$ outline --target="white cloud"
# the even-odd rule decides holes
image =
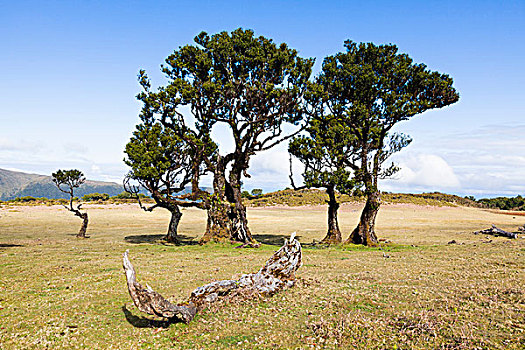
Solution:
[[[458,188],[460,183],[452,168],[450,166],[444,159],[436,155],[428,154],[421,154],[419,155],[408,158],[406,162],[400,164],[401,169],[399,173],[400,181],[404,183],[419,186],[442,188]]]
[[[72,155],[84,155],[88,152],[88,148],[83,144],[75,142],[67,142],[63,144],[63,147],[65,154]]]
[[[92,164],[91,167],[91,172],[94,173],[99,173],[101,172],[101,168],[97,165],[96,164]]]
[[[461,183],[461,188],[457,189],[457,193],[467,195],[474,195],[478,197],[503,195],[512,196],[525,193],[525,124],[515,124],[511,125],[488,125],[465,132],[446,135],[439,137],[435,135],[428,139],[418,139],[406,150],[410,152],[429,153],[436,154],[447,161]]]
[[[282,189],[287,187],[291,187],[289,176],[290,169],[289,156],[287,149],[288,144],[280,144],[267,151],[257,154],[252,157],[250,166],[248,173],[253,177],[243,180],[246,188],[263,188],[266,190],[273,190]],[[303,168],[300,162],[295,159],[292,164],[293,164],[294,181],[297,186],[302,184],[301,175]]]
[[[391,191],[445,191],[456,190],[460,188],[460,182],[453,169],[444,159],[439,156],[431,154],[419,154],[415,155],[407,155],[402,158],[398,157],[398,165],[401,169],[393,178],[389,179],[383,180],[380,187],[386,190]]]

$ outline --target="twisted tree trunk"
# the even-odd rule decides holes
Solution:
[[[201,239],[201,243],[206,243],[210,241],[214,241],[219,242],[228,240],[230,235],[230,226],[228,214],[230,205],[226,200],[226,187],[227,185],[224,172],[224,168],[219,165],[223,163],[218,162],[217,169],[215,170],[213,182],[213,193],[210,197],[207,212],[207,224],[205,233]]]
[[[381,202],[380,192],[377,190],[367,194],[367,200],[361,215],[359,224],[357,226],[350,235],[346,242],[346,243],[359,244],[369,246],[377,245],[378,241],[375,231],[375,221]]]
[[[249,228],[248,224],[246,208],[242,201],[240,181],[236,178],[231,182],[232,188],[232,192],[230,218],[231,240],[241,242],[247,245],[258,246],[257,241],[253,237]]]
[[[337,215],[340,205],[337,201],[335,194],[334,186],[330,186],[325,190],[329,196],[328,205],[328,229],[327,233],[325,237],[320,243],[335,244],[341,243],[342,239],[341,233],[339,228]]]
[[[246,208],[242,202],[241,187],[241,178],[242,168],[238,167],[230,172],[230,184],[231,192],[228,199],[231,203],[230,220],[231,239],[234,241],[241,242],[247,245],[254,246],[260,246],[253,237],[248,226],[248,218],[246,215]]]
[[[172,243],[178,244],[179,243],[178,238],[178,227],[182,214],[178,206],[174,206],[169,208],[169,209],[171,213],[171,217],[167,233],[165,239],[167,242]]]
[[[206,243],[210,241],[234,241],[244,243],[245,245],[258,246],[258,244],[253,238],[249,229],[245,206],[242,201],[240,187],[240,173],[231,171],[228,182],[226,178],[225,168],[222,161],[217,164],[214,174],[214,181],[213,186],[214,192],[211,197],[208,212],[207,225],[205,233],[201,239],[201,243]]]
[[[228,184],[226,183],[224,159],[225,158],[218,156],[213,174],[213,194],[210,196],[209,203],[207,210],[207,223],[206,230],[200,242],[205,243],[212,241],[220,242],[221,241],[227,241],[230,235],[229,216],[228,218],[229,204],[226,199],[226,188]]]
[[[73,210],[74,214],[79,217],[83,219],[83,222],[78,234],[77,235],[76,237],[79,238],[86,238],[86,234],[88,223],[88,214],[86,213],[82,213],[78,210]]]
[[[285,241],[283,245],[265,264],[257,273],[245,274],[238,280],[226,280],[214,282],[197,288],[192,292],[187,303],[175,305],[168,301],[161,295],[148,286],[144,287],[137,282],[134,268],[129,259],[127,250],[123,256],[123,267],[126,275],[128,290],[134,303],[139,310],[148,314],[188,323],[195,317],[196,313],[208,303],[212,303],[233,292],[247,292],[238,294],[246,297],[253,294],[272,295],[279,291],[294,285],[295,281],[295,272],[302,264],[301,244],[295,239],[295,233],[292,233],[290,239]]]

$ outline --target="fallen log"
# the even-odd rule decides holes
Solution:
[[[246,296],[257,294],[270,296],[281,290],[293,286],[295,282],[295,272],[302,264],[301,246],[293,232],[290,239],[285,241],[283,245],[265,264],[257,273],[246,274],[237,280],[226,280],[214,282],[197,288],[192,292],[187,303],[174,305],[146,284],[146,289],[137,281],[135,270],[129,259],[128,249],[123,255],[123,267],[126,275],[128,290],[135,306],[142,312],[172,320],[178,320],[188,323],[193,319],[198,311],[208,304],[216,301],[234,291]]]
[[[518,234],[514,232],[510,232],[502,230],[498,228],[494,225],[492,225],[492,227],[487,229],[474,232],[474,234],[486,234],[496,236],[503,236],[509,238],[517,238]]]

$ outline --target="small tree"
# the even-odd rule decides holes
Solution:
[[[170,210],[171,218],[165,240],[172,243],[178,243],[177,234],[178,225],[182,214],[179,207],[197,207],[205,209],[207,205],[207,193],[199,189],[198,184],[199,178],[205,171],[202,164],[201,150],[193,148],[177,133],[170,129],[163,127],[161,123],[148,124],[144,123],[138,125],[132,137],[126,146],[125,151],[127,158],[123,161],[132,168],[124,180],[124,188],[136,198],[141,208],[146,211],[151,211],[158,207]],[[130,180],[136,180],[139,184],[150,192],[155,204],[149,207],[144,206],[140,200],[139,187],[130,184]],[[215,147],[211,147],[206,151],[213,153]]]
[[[80,211],[81,207],[81,204],[77,204],[76,209],[73,205],[74,195],[74,189],[80,187],[86,180],[83,173],[76,169],[70,170],[59,170],[52,174],[53,181],[60,191],[69,194],[69,206],[63,205],[66,209],[72,212],[77,216],[84,220],[77,236],[79,238],[86,238],[86,232],[88,224],[88,214]]]
[[[304,169],[302,176],[304,184],[301,188],[325,188],[329,198],[328,203],[328,228],[327,233],[322,243],[335,244],[343,242],[338,222],[338,210],[340,205],[337,200],[336,191],[343,193],[351,193],[356,185],[351,169],[346,168],[347,160],[356,157],[355,146],[355,138],[347,127],[339,123],[333,116],[322,113],[314,114],[312,120],[306,129],[306,133],[292,139],[289,145],[289,152],[303,163]],[[290,156],[290,180],[294,189],[298,189],[294,183],[292,169],[292,159]]]
[[[366,203],[361,215],[359,223],[346,242],[358,244],[372,245],[377,243],[374,225],[381,202],[378,179],[389,177],[399,169],[393,164],[388,167],[382,167],[389,157],[409,144],[411,140],[408,136],[390,132],[395,125],[427,110],[447,106],[457,101],[460,97],[452,86],[453,80],[448,75],[431,71],[423,64],[415,64],[407,54],[397,54],[398,48],[394,45],[383,45],[377,46],[371,43],[357,43],[345,41],[346,52],[325,58],[322,69],[317,81],[324,91],[323,104],[326,110],[333,114],[339,125],[350,128],[355,138],[355,151],[360,156],[349,158],[345,165],[353,171],[357,180],[363,184],[366,197]]]
[[[252,188],[251,195],[256,197],[262,195],[263,191],[262,189],[253,189]]]

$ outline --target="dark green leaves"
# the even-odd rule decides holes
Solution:
[[[86,180],[83,173],[75,168],[70,170],[58,170],[54,173],[52,173],[52,179],[55,184],[61,191],[72,194],[74,188],[80,187]],[[63,186],[67,186],[66,190]]]
[[[307,109],[312,118],[306,134],[296,138],[290,143],[289,151],[305,165],[304,180],[307,187],[322,187],[334,185],[347,190],[362,183],[373,189],[377,187],[377,179],[390,176],[399,170],[394,164],[383,169],[382,166],[389,157],[408,145],[412,140],[405,134],[389,133],[394,125],[432,108],[440,108],[456,102],[460,97],[452,85],[453,81],[448,75],[430,71],[424,64],[414,64],[412,59],[407,55],[398,53],[398,48],[394,45],[375,45],[371,43],[357,43],[346,40],[345,45],[346,51],[325,58],[320,73],[313,82],[309,83],[306,95]]]

